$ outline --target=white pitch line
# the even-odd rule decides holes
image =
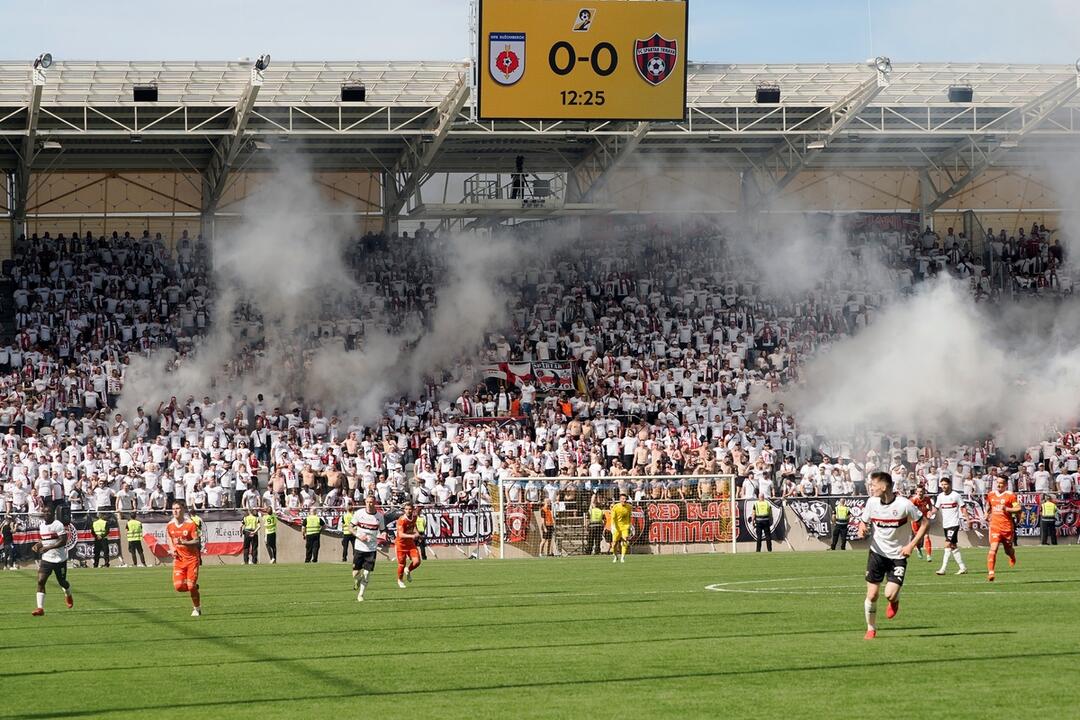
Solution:
[[[716,592],[750,594],[824,595],[846,595],[864,588],[864,584],[824,585],[794,586],[773,586],[777,583],[800,581],[827,580],[837,578],[851,579],[850,575],[843,576],[805,576],[793,578],[772,578],[716,583],[705,586],[704,590]],[[966,596],[975,594],[1001,596],[1018,595],[1046,595],[1075,594],[1076,590],[1004,590],[994,589],[944,590],[934,588],[934,583],[921,583],[910,583],[906,586],[918,588],[919,594],[952,595]],[[735,587],[749,585],[766,585],[771,586],[757,588]],[[1080,582],[1080,580],[1066,580],[1065,582]],[[1003,586],[1009,587],[1007,580]]]

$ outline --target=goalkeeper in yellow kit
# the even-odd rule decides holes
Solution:
[[[612,505],[610,510],[611,524],[611,549],[613,557],[613,562],[625,562],[625,558],[629,545],[632,530],[631,509],[627,494],[621,494],[618,501]]]

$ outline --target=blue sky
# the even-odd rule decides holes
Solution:
[[[162,2],[158,0],[53,0],[46,2],[0,0],[0,23],[6,30],[0,60],[28,60],[47,50],[60,59],[137,60],[177,59],[228,60],[269,52],[281,60],[358,59],[462,59],[467,53],[466,0],[319,0],[313,3],[296,0],[186,0]],[[870,0],[874,54],[887,54],[896,62],[931,61],[971,61],[1035,63],[1071,63],[1080,57],[1080,0]],[[857,62],[871,56],[867,17],[868,0],[768,0],[764,2],[691,0],[690,57],[694,60],[738,63]]]

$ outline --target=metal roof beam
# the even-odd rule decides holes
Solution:
[[[778,144],[764,164],[766,168],[782,163],[786,166],[786,171],[772,186],[764,196],[763,201],[772,200],[814,159],[823,152],[828,143],[867,107],[889,83],[889,73],[885,71],[875,70],[875,75],[862,83],[842,98],[831,105],[824,114],[825,125],[820,132],[813,135],[803,136],[801,149],[792,144],[786,137]],[[785,163],[785,155],[789,159]]]
[[[42,94],[45,86],[45,68],[38,66],[36,62],[32,70],[32,87],[30,99],[27,108],[27,125],[18,164],[15,173],[11,211],[17,232],[23,233],[32,167],[36,152],[37,128],[40,114]]]
[[[462,76],[453,89],[439,106],[432,119],[429,129],[433,134],[430,138],[425,137],[421,143],[423,150],[418,152],[415,145],[408,143],[396,162],[392,180],[397,184],[391,203],[385,208],[386,215],[391,218],[397,218],[426,179],[436,160],[454,122],[462,110],[470,94],[469,84]]]
[[[946,172],[950,182],[948,187],[936,191],[936,195],[927,207],[927,212],[932,213],[961,192],[979,175],[996,164],[1012,149],[1016,148],[1025,136],[1040,125],[1053,113],[1068,102],[1080,92],[1080,67],[1076,76],[1061,83],[1045,93],[1024,104],[1018,111],[1020,127],[1014,132],[1010,132],[1004,141],[988,151],[981,151],[974,140],[966,139],[944,153],[940,165],[944,167],[946,161],[962,158],[969,146],[978,151],[967,164],[967,171],[956,179]]]
[[[595,148],[569,172],[568,202],[590,202],[597,191],[601,190],[610,179],[614,172],[635,150],[645,138],[652,127],[652,122],[638,122],[629,136],[611,135],[600,138]]]
[[[231,172],[244,144],[244,133],[264,79],[264,70],[254,67],[250,70],[249,83],[236,106],[233,118],[230,122],[229,133],[215,147],[215,151],[204,174],[204,185],[202,205],[203,213],[209,215],[215,211],[223,194]]]

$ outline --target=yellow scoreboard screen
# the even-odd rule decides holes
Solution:
[[[481,0],[479,26],[477,80],[480,119],[679,120],[685,118],[686,72],[687,1],[674,0]]]

